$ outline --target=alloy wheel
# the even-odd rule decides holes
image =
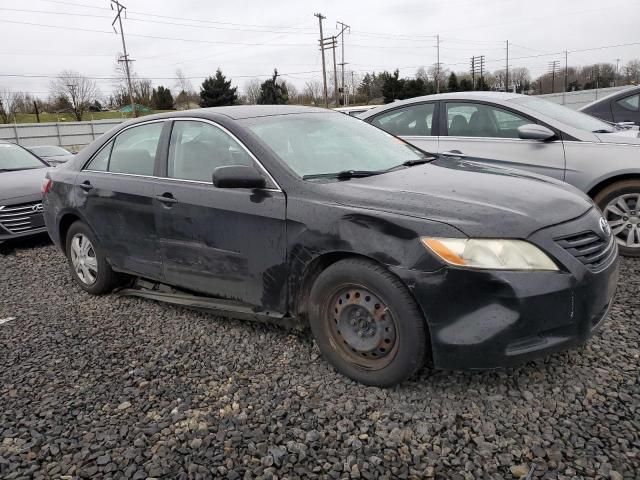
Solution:
[[[397,328],[396,321],[393,314],[381,299],[375,294],[362,286],[350,286],[341,288],[333,294],[328,305],[330,309],[328,313],[330,340],[337,352],[346,360],[362,368],[370,370],[379,370],[388,365],[394,358],[398,348]]]
[[[89,285],[94,284],[97,278],[98,272],[98,264],[95,251],[93,246],[89,239],[84,234],[78,233],[72,238],[70,251],[72,264],[76,274],[82,283]]]
[[[618,244],[630,248],[640,248],[640,194],[636,193],[620,195],[608,203],[604,210],[604,214],[607,221]]]

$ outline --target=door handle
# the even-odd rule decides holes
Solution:
[[[91,184],[90,181],[87,180],[78,185],[80,188],[86,192],[88,192],[94,188]]]
[[[442,152],[443,157],[444,156],[451,157],[466,158],[466,155],[461,152],[462,151],[456,150],[452,150],[450,151]]]
[[[161,195],[157,195],[155,198],[162,203],[166,205],[174,204],[178,202],[178,200],[174,198],[172,194],[167,192]]]

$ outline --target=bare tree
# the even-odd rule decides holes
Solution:
[[[626,80],[627,82],[636,84],[640,84],[640,60],[636,59],[628,62],[624,68]]]
[[[416,79],[420,79],[427,83],[429,79],[429,77],[426,70],[425,70],[424,66],[420,66],[417,70],[415,75]]]
[[[51,82],[50,90],[53,96],[58,97],[63,97],[69,101],[74,115],[77,121],[81,121],[83,114],[95,100],[98,96],[98,90],[95,82],[75,71],[65,70],[59,74],[57,78]]]
[[[441,89],[446,88],[446,84],[448,77],[450,73],[446,67],[441,64],[439,69],[437,64],[434,64],[428,68],[428,77],[433,78],[433,84],[436,85],[439,78],[439,84]]]
[[[244,89],[244,93],[248,102],[246,103],[254,105],[256,104],[260,94],[261,81],[257,78],[253,78],[245,83]]]
[[[190,99],[195,96],[195,91],[192,84],[188,78],[184,74],[181,69],[177,68],[175,72],[176,80],[175,88],[177,89],[178,93],[176,97],[176,103],[180,103],[183,105],[183,109],[188,109]]]
[[[305,82],[304,93],[306,97],[307,97],[310,103],[315,105],[319,104],[323,102],[323,83],[319,80],[316,79]]]
[[[9,90],[0,90],[0,120],[2,120],[2,123],[9,123],[13,119],[15,119],[15,114],[17,113],[19,101],[18,100],[18,94]]]

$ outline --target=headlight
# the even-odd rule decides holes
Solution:
[[[485,239],[466,239],[421,237],[422,244],[446,262],[453,265],[465,267],[488,269],[528,270],[546,270],[557,271],[558,267],[547,255],[534,245],[525,241],[517,240]]]

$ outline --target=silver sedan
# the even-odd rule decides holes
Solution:
[[[623,255],[640,257],[640,139],[637,131],[619,129],[598,119],[537,97],[495,92],[460,92],[425,96],[392,103],[359,115],[361,119],[407,140],[423,150],[440,154],[444,157],[467,157],[471,160],[509,168],[522,169],[552,177],[571,184],[589,195],[602,210],[617,240]]]

